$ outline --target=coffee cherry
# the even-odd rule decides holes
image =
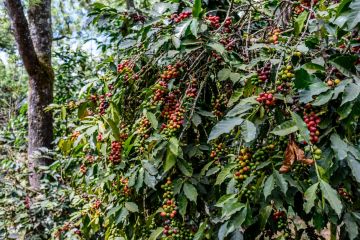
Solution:
[[[83,163],[80,167],[80,172],[85,175],[87,171],[86,165],[84,164]]]
[[[274,44],[278,44],[278,40],[281,30],[277,28],[273,30],[271,31],[273,32],[269,33],[269,37],[268,40],[269,42]]]
[[[276,100],[272,93],[266,92],[264,92],[260,94],[258,98],[256,98],[257,101],[262,104],[266,106],[267,107],[276,105],[275,104]]]
[[[218,16],[209,16],[205,17],[205,18],[208,23],[210,23],[211,27],[215,28],[216,29],[220,27],[220,17]]]
[[[176,23],[178,23],[191,16],[191,11],[186,11],[184,12],[183,12],[179,14],[175,14],[171,15],[170,19],[172,20]]]
[[[320,133],[317,127],[318,127],[318,125],[321,121],[319,116],[317,116],[315,112],[311,111],[312,112],[308,113],[305,111],[304,110],[304,115],[303,119],[307,126],[309,131],[310,131],[310,139],[313,144],[318,142]]]

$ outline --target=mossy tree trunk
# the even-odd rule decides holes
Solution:
[[[50,164],[50,160],[36,157],[36,151],[41,148],[51,148],[53,136],[52,114],[44,109],[53,101],[53,86],[54,76],[51,64],[52,31],[51,22],[51,0],[40,0],[30,4],[28,11],[28,20],[26,19],[21,0],[5,0],[5,4],[7,8],[20,55],[23,61],[26,70],[29,76],[28,115],[28,120],[29,124],[28,135],[29,144],[28,149],[28,164],[30,176],[29,177],[30,185],[37,190],[40,186],[39,175],[37,171],[38,166]]]

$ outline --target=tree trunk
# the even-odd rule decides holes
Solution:
[[[127,9],[130,9],[135,7],[134,0],[126,0],[126,3]]]
[[[53,136],[52,115],[50,112],[46,112],[45,109],[53,100],[53,86],[54,76],[51,64],[51,47],[52,43],[51,12],[51,0],[40,0],[30,5],[28,12],[29,24],[25,16],[23,7],[20,0],[6,0],[5,2],[10,18],[15,37],[20,55],[22,59],[26,70],[29,76],[28,118],[29,125],[28,134],[29,145],[28,148],[28,159],[29,177],[30,185],[37,190],[40,186],[40,177],[36,170],[39,165],[46,165],[50,163],[49,159],[37,157],[34,153],[41,148],[51,148]]]

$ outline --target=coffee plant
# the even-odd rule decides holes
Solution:
[[[251,1],[242,0],[220,1],[210,0],[177,1],[161,1],[142,9],[124,10],[98,3],[94,4],[91,14],[92,23],[106,40],[99,45],[105,57],[96,69],[97,78],[88,80],[78,93],[80,97],[69,110],[77,112],[78,119],[73,120],[72,133],[58,141],[63,155],[77,157],[66,175],[75,190],[72,205],[75,209],[64,226],[59,227],[54,233],[56,238],[110,239],[323,239],[322,230],[329,230],[329,239],[358,239],[360,218],[360,175],[359,122],[360,110],[359,45],[360,0],[328,1],[279,1],[275,0]]]

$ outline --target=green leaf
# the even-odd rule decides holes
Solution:
[[[243,124],[241,126],[241,133],[242,137],[246,143],[248,143],[254,140],[256,137],[257,130],[255,124],[248,120],[245,120]]]
[[[198,18],[199,17],[202,10],[201,5],[201,0],[194,0],[193,8],[192,9],[192,13],[194,18]]]
[[[243,99],[232,109],[226,114],[226,117],[232,117],[240,115],[245,113],[252,109],[253,109],[254,105],[256,105],[258,104],[253,96],[249,98]]]
[[[235,72],[231,72],[229,76],[230,80],[234,83],[236,83],[240,80],[241,76],[240,74]]]
[[[348,145],[340,138],[338,134],[334,133],[330,136],[331,146],[336,155],[339,160],[342,160],[346,158],[347,157]]]
[[[168,149],[166,159],[164,167],[164,171],[166,172],[170,170],[176,163],[176,159],[177,159],[175,155],[169,150]]]
[[[343,95],[341,106],[348,102],[353,101],[359,96],[360,92],[360,86],[354,83],[349,83],[345,88]]]
[[[163,228],[161,227],[159,227],[155,229],[151,234],[149,238],[149,240],[154,240],[158,239],[158,238],[163,232]]]
[[[235,118],[230,118],[223,120],[222,120],[215,125],[211,131],[209,135],[208,142],[219,137],[221,135],[225,133],[229,133],[234,127],[243,123],[244,121],[244,119],[237,117],[233,117]]]
[[[320,106],[326,104],[331,100],[333,95],[333,91],[326,91],[328,92],[323,93],[316,97],[316,98],[311,104],[314,106]]]
[[[225,194],[227,195],[222,195],[215,205],[217,207],[222,208],[226,203],[227,202],[235,198],[236,196],[236,194]]]
[[[193,173],[193,169],[190,163],[187,162],[181,159],[180,158],[177,162],[177,165],[180,170],[185,176],[190,177],[191,177]]]
[[[327,91],[330,89],[325,83],[321,82],[316,82],[309,85],[309,90],[305,90],[299,91],[299,95],[300,97],[299,101],[302,103],[307,103],[313,100],[313,96],[319,95],[319,94]]]
[[[234,225],[235,228],[239,229],[241,228],[243,223],[246,221],[247,214],[247,210],[248,210],[246,206],[244,205],[240,210],[240,211],[233,216],[231,221],[232,225]]]
[[[190,25],[191,21],[191,19],[189,19],[182,21],[175,29],[175,37],[179,38],[180,39],[185,35],[186,31]]]
[[[269,206],[263,207],[261,209],[259,214],[260,220],[260,230],[263,230],[264,229],[268,219],[270,216],[272,211],[272,207],[270,204]]]
[[[198,31],[199,23],[198,19],[192,19],[191,23],[190,28],[191,33],[197,38],[198,36]]]
[[[158,128],[158,122],[156,117],[155,114],[152,113],[148,111],[147,110],[146,115],[147,119],[149,120],[153,128],[156,129]]]
[[[153,189],[155,189],[155,187],[157,183],[155,176],[153,176],[146,171],[145,170],[144,177],[144,183],[149,187]]]
[[[326,69],[322,66],[311,62],[309,62],[305,64],[301,67],[304,69],[310,74],[313,74],[317,72],[324,72],[325,70]]]
[[[347,161],[348,165],[350,168],[352,172],[352,174],[359,183],[360,183],[360,162],[356,159],[352,153],[349,153],[347,157]]]
[[[286,193],[288,189],[288,184],[283,176],[276,170],[274,170],[273,175],[275,182],[278,187],[280,187],[281,191],[286,195]]]
[[[206,230],[207,224],[206,222],[202,222],[200,225],[198,230],[194,236],[193,240],[202,240],[204,236],[204,231]]]
[[[204,166],[200,172],[200,175],[203,176],[207,171],[214,161],[211,161],[209,162]]]
[[[355,0],[353,1],[352,1],[349,7],[350,7],[351,11],[349,12],[347,24],[348,24],[348,28],[351,29],[355,28],[359,23],[360,21],[360,2],[359,0]]]
[[[348,102],[337,109],[337,113],[338,113],[340,117],[339,120],[342,120],[347,118],[351,113],[355,104],[355,102]]]
[[[299,130],[300,135],[303,137],[306,142],[310,142],[310,138],[309,131],[306,124],[299,115],[294,112],[291,112],[292,118],[296,125]]]
[[[120,210],[115,222],[117,224],[123,222],[129,214],[129,211],[125,208],[123,208]]]
[[[239,100],[242,95],[243,97],[243,90],[244,92],[243,88],[239,89],[238,89],[233,92],[231,97],[227,105],[229,107],[233,106],[235,102],[236,103]]]
[[[294,31],[295,35],[299,35],[301,33],[304,26],[304,24],[308,17],[308,11],[303,11],[295,20]]]
[[[332,59],[329,61],[331,65],[332,65],[337,68],[340,72],[347,76],[350,76],[356,73],[355,64],[355,63],[357,60],[357,56],[353,55],[343,55]]]
[[[284,122],[281,124],[275,127],[273,131],[270,132],[273,134],[279,136],[285,136],[297,131],[298,131],[298,127],[297,127],[295,122],[291,120]]]
[[[186,213],[186,209],[188,204],[188,201],[186,197],[184,196],[186,195],[181,194],[179,198],[178,204],[179,206],[179,212],[182,217],[184,217]]]
[[[221,225],[218,231],[218,240],[224,240],[224,239],[228,234],[229,230],[228,229],[228,223],[230,222],[225,222],[225,223]]]
[[[313,82],[310,75],[309,74],[305,69],[301,68],[295,71],[295,78],[294,85],[295,83],[295,88],[300,89],[305,89],[309,87]]]
[[[179,154],[179,140],[175,137],[171,137],[169,141],[169,150],[176,156],[180,155]]]
[[[147,171],[152,175],[156,175],[158,172],[157,168],[151,163],[147,160],[143,160],[142,163],[143,166],[146,171]]]
[[[130,211],[131,212],[138,212],[139,210],[137,204],[133,202],[125,202],[125,205],[126,209]]]
[[[217,75],[219,80],[222,81],[226,80],[230,77],[231,71],[230,69],[224,68],[220,70]]]
[[[314,205],[314,202],[317,196],[316,194],[317,188],[318,190],[319,183],[315,183],[306,190],[304,194],[304,200],[307,202],[304,202],[304,211],[308,214],[311,210]]]
[[[196,202],[198,194],[196,188],[191,184],[187,182],[185,182],[183,188],[185,195],[190,201]]]
[[[225,48],[222,44],[216,43],[210,43],[207,45],[221,55],[225,53]]]
[[[340,217],[342,210],[343,207],[341,202],[336,191],[326,182],[324,180],[320,179],[320,188],[322,192],[324,197],[328,202],[333,210],[334,210],[339,217]]]
[[[225,166],[218,175],[216,180],[215,185],[218,185],[222,183],[229,175],[232,169],[236,167],[236,164],[229,164]]]
[[[240,200],[237,199],[233,199],[231,200],[226,202],[223,207],[222,210],[222,218],[226,217],[226,218],[231,216],[242,209],[245,208],[245,204],[238,201]]]
[[[270,195],[274,188],[275,184],[274,178],[273,175],[270,175],[265,182],[263,191],[264,193],[264,197],[266,201],[266,198]]]
[[[353,216],[348,213],[347,212],[344,216],[344,220],[345,226],[349,236],[349,239],[352,240],[356,239],[359,235],[358,226],[356,223],[356,221]]]

